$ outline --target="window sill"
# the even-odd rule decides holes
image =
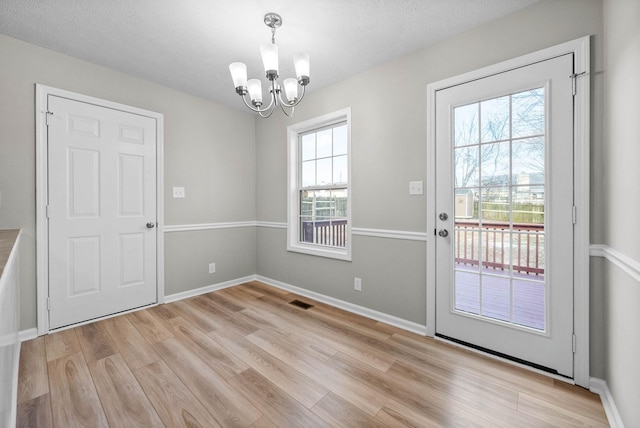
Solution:
[[[346,261],[351,261],[351,253],[350,248],[344,249],[328,248],[330,247],[324,248],[316,246],[309,246],[300,244],[294,245],[291,244],[287,246],[287,251],[294,252],[321,257],[329,258]]]

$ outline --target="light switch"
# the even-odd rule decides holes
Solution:
[[[185,198],[186,196],[184,187],[173,187],[173,198]]]
[[[409,194],[412,195],[423,195],[423,181],[413,181],[409,183]]]

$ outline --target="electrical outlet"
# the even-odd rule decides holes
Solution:
[[[209,266],[209,271],[210,275],[211,273],[215,273],[216,271],[216,264],[214,263],[210,263]]]
[[[362,282],[361,278],[355,277],[354,280],[354,290],[358,291],[362,291]]]
[[[423,181],[411,181],[413,182],[409,182],[409,194],[412,195],[422,195],[423,193]]]
[[[186,196],[185,188],[183,187],[173,187],[173,198],[185,198]]]

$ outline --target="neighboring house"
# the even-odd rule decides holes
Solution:
[[[21,250],[21,330],[30,330],[36,326],[35,178],[34,83],[39,83],[162,113],[165,125],[165,193],[178,184],[187,188],[187,199],[165,198],[165,225],[213,225],[208,227],[165,233],[165,295],[177,295],[209,285],[255,275],[276,280],[420,324],[425,324],[426,249],[423,243],[397,237],[354,236],[353,254],[366,245],[368,258],[356,258],[345,267],[342,260],[318,260],[311,256],[293,255],[286,250],[286,200],[287,162],[285,134],[288,125],[350,106],[353,116],[353,226],[386,231],[425,232],[425,199],[407,197],[406,182],[426,179],[426,85],[443,79],[591,34],[591,184],[590,377],[605,380],[626,426],[640,426],[640,372],[636,369],[640,340],[640,225],[629,213],[640,212],[640,199],[626,191],[640,181],[640,82],[636,77],[640,68],[640,3],[634,0],[544,0],[495,21],[364,72],[309,95],[292,120],[278,115],[266,120],[106,68],[0,35],[0,229],[20,228],[24,231]],[[353,276],[363,277],[363,289],[373,290],[378,298],[373,302],[353,292]],[[211,276],[205,266],[215,260],[218,270]],[[359,90],[372,85],[376,88],[363,97]],[[386,263],[392,252],[395,264]],[[396,240],[391,251],[388,239]],[[403,79],[392,78],[401,71]]]

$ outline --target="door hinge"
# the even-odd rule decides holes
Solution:
[[[46,205],[45,211],[45,215],[48,220],[50,217],[50,205]]]
[[[586,71],[584,72],[579,73],[575,73],[569,76],[572,80],[572,95],[575,96],[577,92],[577,84],[576,82],[578,77],[585,75],[586,75]]]
[[[50,311],[50,297],[47,297],[47,310]]]
[[[572,334],[572,352],[575,353],[576,351],[576,338],[575,334]]]
[[[46,117],[46,126],[49,126],[50,124],[50,118],[54,113],[50,111],[46,111],[45,113]]]
[[[577,209],[575,205],[573,206],[572,207],[572,223],[575,224],[577,223]]]

